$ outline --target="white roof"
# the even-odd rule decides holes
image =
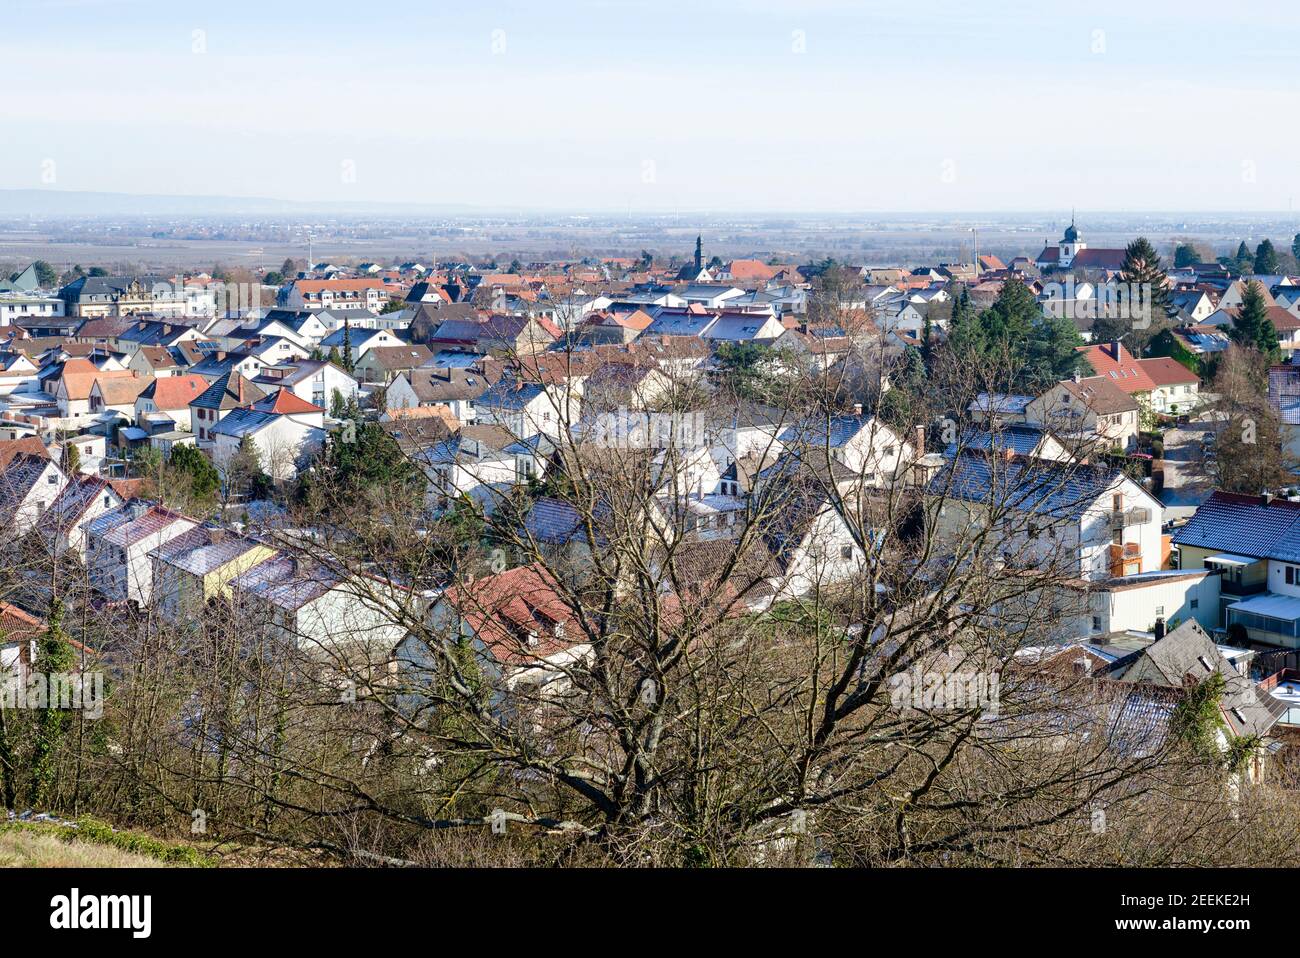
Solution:
[[[1269,618],[1288,621],[1300,619],[1300,598],[1272,593],[1266,593],[1260,596],[1232,604],[1229,608]]]
[[[1222,565],[1235,566],[1248,566],[1260,560],[1250,557],[1232,554],[1223,553],[1206,557],[1204,561],[1211,562]]]

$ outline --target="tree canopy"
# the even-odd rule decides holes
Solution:
[[[1005,283],[993,305],[973,318],[958,318],[958,310],[954,308],[954,320],[950,335],[951,348],[966,361],[1008,360],[1020,370],[1015,387],[1033,391],[1069,377],[1087,365],[1076,347],[1083,345],[1082,337],[1072,321],[1045,315],[1035,296],[1023,282],[1013,279]]]

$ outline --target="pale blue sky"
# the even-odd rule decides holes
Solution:
[[[604,210],[1060,210],[1285,210],[1291,202],[1300,169],[1300,126],[1294,123],[1300,24],[1291,3],[1133,3],[866,2],[771,0],[354,3],[225,0],[201,4],[147,0],[0,0],[1,189],[52,186],[57,189],[265,196],[308,201],[393,201]]]

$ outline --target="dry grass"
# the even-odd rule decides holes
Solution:
[[[153,858],[98,844],[79,842],[67,842],[53,835],[21,830],[12,830],[0,833],[0,867],[10,868],[17,867],[49,868],[72,867],[86,868],[103,867],[125,868],[130,867],[173,867]]]

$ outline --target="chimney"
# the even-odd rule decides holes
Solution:
[[[1268,506],[1271,502],[1273,497],[1269,491],[1263,491],[1260,497],[1261,505]]]
[[[863,407],[861,403],[853,403],[853,414],[856,416],[861,416],[863,411]]]
[[[1155,641],[1161,640],[1166,634],[1166,627],[1164,617],[1157,617],[1153,630]]]
[[[1111,342],[1110,346],[1113,357],[1117,362],[1120,357],[1121,341],[1117,339]]]

